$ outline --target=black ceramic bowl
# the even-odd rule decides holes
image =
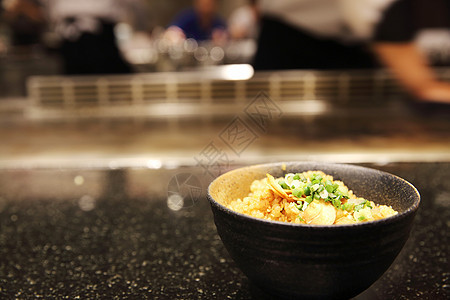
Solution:
[[[211,183],[208,190],[208,196],[212,209],[217,230],[228,252],[240,268],[255,285],[269,294],[283,298],[321,298],[334,299],[349,298],[357,295],[366,289],[386,271],[399,253],[408,238],[412,223],[420,201],[420,196],[416,188],[406,181],[396,176],[377,170],[351,165],[303,162],[288,162],[284,171],[281,163],[257,165],[234,170],[220,176]],[[308,170],[320,170],[345,183],[357,195],[381,204],[391,205],[399,213],[392,217],[376,221],[347,225],[334,225],[324,226],[295,224],[259,219],[233,211],[225,207],[229,201],[247,196],[252,180],[264,178],[267,172],[277,177],[289,173],[303,172]]]

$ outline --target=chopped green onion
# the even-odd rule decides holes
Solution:
[[[335,191],[334,186],[331,184],[326,183],[325,188],[327,191],[327,192],[332,193]]]
[[[312,196],[310,195],[306,197],[305,200],[309,205],[313,200]]]
[[[344,188],[339,187],[337,190],[344,196],[342,197],[346,197],[347,199],[349,198],[348,191],[343,189]]]
[[[301,185],[300,181],[296,180],[293,180],[290,185],[291,185],[291,189],[294,189],[300,187]]]
[[[322,190],[319,194],[322,199],[327,199],[328,197],[328,192],[326,190]]]
[[[279,182],[278,180],[278,184],[284,189],[289,189],[289,188],[285,181],[284,180],[280,180]]]
[[[338,209],[342,209],[342,204],[340,200],[334,199],[332,201],[333,206],[337,208]]]
[[[369,201],[368,200],[364,200],[363,202],[359,204],[354,207],[354,211],[357,212],[362,209],[368,207],[372,209],[372,206],[371,206]]]
[[[307,185],[304,189],[304,193],[307,197],[308,196],[311,194],[311,190],[309,185]]]
[[[355,205],[354,210],[356,212],[357,212],[365,206],[362,204],[357,204],[359,205]]]
[[[353,207],[353,204],[349,203],[345,203],[342,205],[342,209],[347,211],[351,211]]]
[[[301,188],[297,188],[293,190],[292,193],[295,197],[300,198],[303,196],[304,192],[305,191]]]
[[[320,184],[315,184],[311,186],[311,191],[314,192],[318,190],[320,186],[318,185]]]

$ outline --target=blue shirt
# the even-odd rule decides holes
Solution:
[[[214,16],[210,28],[206,29],[206,30],[200,26],[200,19],[197,13],[194,9],[189,9],[179,14],[171,24],[172,26],[176,26],[182,29],[186,36],[186,38],[192,38],[199,41],[210,40],[212,37],[212,32],[216,29],[225,29],[226,27],[225,23],[218,15]]]

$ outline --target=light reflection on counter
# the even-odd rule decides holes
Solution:
[[[221,77],[225,80],[247,80],[253,77],[254,73],[254,70],[252,66],[247,64],[234,64],[232,65],[228,65],[222,66],[219,70]]]
[[[162,162],[159,160],[153,159],[151,159],[147,161],[147,164],[146,164],[149,169],[160,169],[162,166]]]

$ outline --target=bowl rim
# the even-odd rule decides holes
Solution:
[[[207,189],[207,197],[210,204],[229,215],[236,218],[245,219],[252,222],[276,226],[295,228],[304,228],[310,230],[318,230],[326,228],[331,230],[346,228],[354,228],[378,226],[382,224],[388,224],[397,222],[406,217],[416,212],[421,202],[421,196],[417,188],[408,181],[394,174],[373,168],[347,163],[319,162],[315,161],[284,161],[280,162],[276,162],[256,164],[243,166],[229,171],[215,178],[209,185]],[[240,171],[247,168],[273,167],[294,164],[302,164],[330,166],[338,167],[340,166],[374,172],[393,177],[397,180],[407,184],[417,196],[417,197],[413,204],[405,210],[393,216],[377,220],[365,222],[361,222],[350,224],[315,225],[313,224],[302,224],[280,221],[269,220],[255,217],[235,211],[225,206],[214,199],[210,192],[211,187],[218,179],[227,174]]]

